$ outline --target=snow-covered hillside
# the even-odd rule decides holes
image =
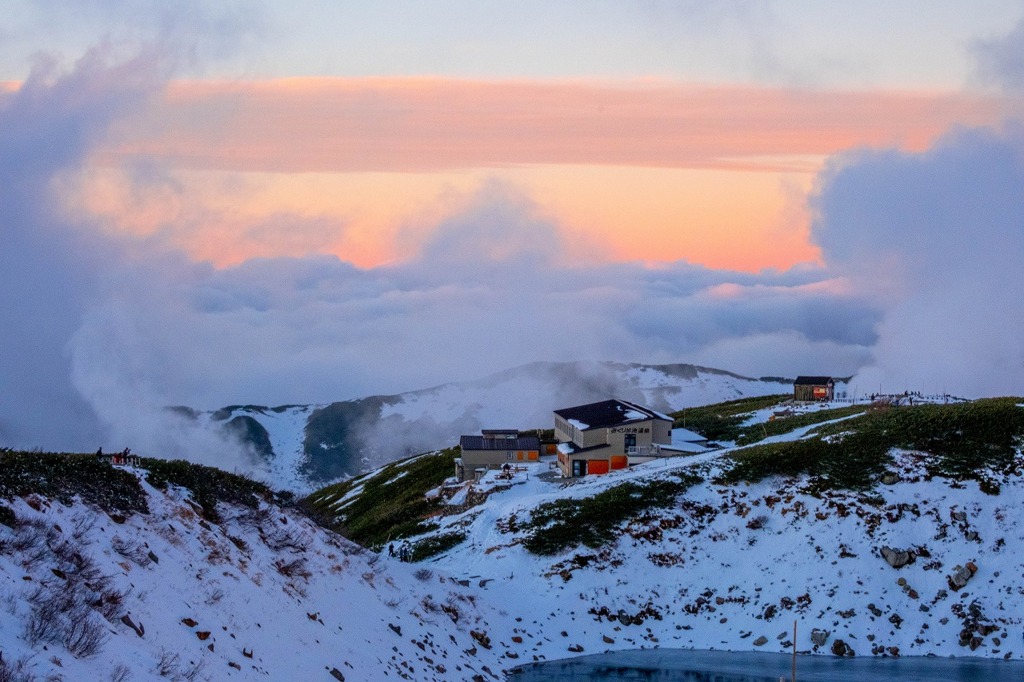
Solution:
[[[259,425],[249,427],[247,438],[252,438],[254,429],[263,429],[257,436],[268,441],[273,453],[258,459],[254,471],[276,488],[306,492],[330,482],[420,452],[455,444],[460,435],[477,433],[484,428],[552,428],[552,410],[617,397],[665,412],[743,397],[791,392],[790,382],[753,379],[718,370],[689,365],[646,365],[603,362],[575,362],[567,363],[532,363],[471,382],[455,383],[393,396],[378,396],[323,405],[274,407],[232,406],[201,417],[214,427],[244,417]]]
[[[1009,460],[997,469],[985,469],[981,482],[934,475],[935,456],[908,449],[895,449],[884,474],[862,492],[818,486],[809,476],[770,477],[755,483],[714,483],[726,469],[731,448],[685,458],[669,458],[607,475],[567,481],[547,473],[550,462],[522,468],[508,481],[494,471],[473,491],[483,504],[452,506],[426,537],[465,534],[465,541],[423,564],[485,584],[481,600],[513,605],[526,624],[519,656],[539,659],[644,647],[666,647],[791,652],[795,622],[799,652],[865,656],[949,655],[1023,659],[1024,528],[1016,511],[1024,494],[1019,432]],[[609,518],[610,505],[588,504],[601,498],[625,500],[651,495],[656,486],[687,490],[667,503],[629,514],[621,530]],[[569,535],[597,538],[592,548],[572,541],[559,549],[558,540]],[[768,440],[779,443],[807,437],[810,426]],[[551,527],[555,551],[532,540]],[[840,434],[850,416],[833,421]],[[538,512],[551,520],[535,523]],[[766,419],[767,410],[751,418]]]
[[[483,645],[494,623],[515,623],[493,602],[481,603],[476,585],[464,586],[431,568],[385,560],[315,525],[301,515],[264,502],[255,508],[220,503],[221,522],[206,521],[186,491],[172,486],[165,492],[143,483],[149,513],[106,512],[80,501],[68,505],[33,494],[7,503],[17,520],[4,516],[0,540],[0,680],[259,680],[500,679],[509,662],[502,647]]]
[[[559,480],[544,461],[500,480],[495,474],[447,506],[439,500],[424,538],[458,534],[466,539],[424,562],[403,564],[384,547],[377,553],[358,547],[266,496],[251,504],[249,483],[171,464],[161,465],[191,487],[146,483],[143,470],[92,468],[88,487],[59,488],[55,460],[20,474],[5,460],[0,511],[0,680],[329,679],[499,680],[519,664],[615,650],[660,647],[787,652],[796,644],[798,652],[863,656],[964,655],[1023,660],[1024,526],[1016,513],[1024,493],[1021,441],[1024,407],[1006,399],[980,416],[1012,416],[1011,440],[993,423],[991,447],[1001,466],[980,471],[982,482],[936,476],[937,455],[910,448],[890,450],[883,473],[860,493],[826,485],[812,475],[770,476],[753,483],[725,483],[718,477],[729,468],[732,449],[670,458],[576,481]],[[935,429],[922,435],[927,440],[947,429],[972,437],[956,418],[915,408],[890,409],[891,420],[924,413]],[[339,511],[380,490],[365,476],[329,508]],[[382,469],[395,483],[408,483],[429,455]],[[855,415],[824,422],[833,441],[855,431]],[[802,444],[811,430],[803,425],[773,442]],[[236,492],[216,503],[211,490]]]

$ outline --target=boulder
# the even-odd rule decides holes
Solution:
[[[830,632],[816,628],[811,631],[810,639],[815,647],[821,647],[827,642]]]
[[[751,643],[755,646],[763,646],[768,642],[768,638],[766,636],[762,635]]]
[[[833,643],[831,650],[834,655],[842,657],[853,657],[855,654],[851,647],[842,640],[837,638]]]
[[[881,557],[892,567],[898,569],[914,562],[914,555],[908,551],[894,549],[884,545],[880,550]]]
[[[955,567],[952,575],[948,577],[948,583],[951,589],[959,591],[965,587],[976,570],[972,572],[971,567],[974,564],[970,564],[966,567],[962,567],[958,565]]]

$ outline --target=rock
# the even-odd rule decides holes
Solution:
[[[880,550],[881,557],[892,567],[898,569],[911,563],[913,563],[914,555],[907,551],[894,549],[884,545]]]
[[[962,567],[957,564],[952,575],[948,577],[948,583],[951,589],[958,591],[964,588],[970,579],[974,574],[969,567]],[[975,571],[977,570],[975,566]]]
[[[870,602],[867,606],[868,610],[876,617],[882,617],[883,613],[877,606]]]
[[[837,638],[833,643],[831,650],[834,655],[841,657],[853,657],[855,654],[851,647],[842,640]]]
[[[389,623],[388,627],[394,632],[398,635],[401,636],[402,632],[401,633],[401,628],[399,625],[391,624]]]
[[[336,668],[332,668],[329,673],[333,677],[341,682],[344,682],[345,679],[342,673]]]
[[[764,620],[771,620],[777,614],[778,608],[775,604],[769,604],[764,610],[762,616]]]
[[[199,623],[193,619],[189,617],[181,619],[181,623],[189,627],[195,627]]]
[[[140,638],[144,636],[145,632],[144,627],[140,624],[136,625],[129,616],[126,614],[121,617],[121,622],[135,631]]]
[[[827,642],[830,632],[816,628],[811,631],[810,638],[815,647],[819,647],[823,646]]]
[[[210,631],[199,631],[195,633],[199,640],[204,641],[210,637],[211,633]]]
[[[768,642],[768,638],[763,635],[756,639],[751,643],[755,646],[763,646]]]
[[[478,631],[472,630],[470,633],[471,637],[479,643],[480,645],[486,649],[491,649],[491,641],[488,635],[482,631]]]
[[[893,485],[900,480],[899,476],[895,473],[887,472],[881,478],[881,483],[884,485]]]
[[[603,642],[607,644],[614,644],[615,640],[607,635],[603,635],[602,638]]]

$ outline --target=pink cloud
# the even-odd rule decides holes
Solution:
[[[161,157],[180,167],[274,172],[425,171],[515,165],[565,164],[791,170],[797,156],[819,157],[857,146],[896,146],[919,151],[952,124],[985,125],[999,120],[1001,112],[998,98],[945,92],[783,90],[742,86],[706,86],[653,82],[618,84],[578,82],[496,82],[441,79],[336,79],[323,78],[241,82],[176,82],[153,107],[121,126],[104,153],[112,157]]]

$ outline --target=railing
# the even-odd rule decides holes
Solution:
[[[656,456],[660,454],[660,444],[649,444],[651,445],[630,446],[626,448],[627,455],[636,456]]]

